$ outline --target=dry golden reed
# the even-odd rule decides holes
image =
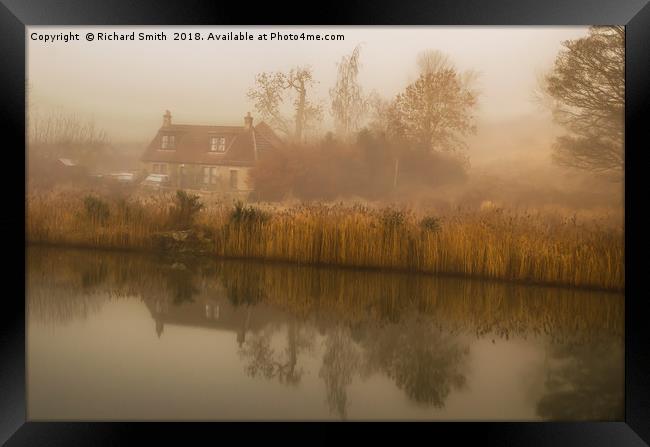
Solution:
[[[198,215],[194,225],[209,234],[214,245],[213,251],[217,257],[275,260],[309,264],[394,269],[549,284],[617,290],[624,290],[624,247],[623,228],[603,224],[595,219],[583,222],[547,214],[494,210],[479,212],[461,212],[436,218],[394,208],[374,209],[357,205],[304,205],[263,211],[258,208],[247,207],[246,219],[233,218],[233,207],[228,204],[207,205]],[[109,199],[110,216],[103,222],[87,216],[82,196],[52,194],[27,196],[27,238],[28,242],[103,248],[149,250],[155,248],[153,235],[166,229],[171,201],[167,195],[144,200]]]

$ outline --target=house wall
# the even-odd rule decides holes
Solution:
[[[232,191],[247,192],[253,189],[250,185],[250,175],[251,167],[184,164],[166,163],[166,169],[162,172],[154,170],[154,165],[159,165],[162,163],[148,163],[146,168],[149,173],[164,173],[170,176],[171,183],[173,187],[211,191],[227,192]],[[214,168],[210,173],[209,183],[206,184],[204,180],[204,167]],[[232,186],[231,184],[231,170],[236,172],[236,180]]]

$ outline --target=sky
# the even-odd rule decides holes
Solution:
[[[169,27],[165,26],[125,27],[29,26],[27,30],[27,69],[31,109],[37,113],[59,112],[94,121],[96,126],[107,131],[112,141],[138,141],[151,139],[161,125],[163,112],[169,108],[175,123],[228,125],[243,125],[243,117],[249,111],[256,117],[255,111],[246,94],[258,72],[286,70],[296,66],[310,66],[318,83],[314,89],[314,97],[329,110],[329,90],[335,83],[338,61],[361,43],[361,65],[359,80],[365,92],[375,91],[388,99],[393,97],[417,78],[416,56],[423,50],[432,49],[447,53],[460,70],[473,70],[479,73],[477,84],[480,93],[477,124],[511,122],[526,117],[540,117],[544,113],[533,98],[538,76],[551,67],[563,41],[585,36],[588,27],[477,27],[473,26],[329,27],[269,27],[247,26],[209,27]],[[201,40],[173,41],[174,32],[199,33],[207,40],[208,33],[251,33],[256,39],[260,34],[275,32],[286,34],[344,34],[344,41],[259,40],[245,41]],[[86,41],[86,33],[135,33],[136,41]],[[78,33],[81,40],[45,42],[38,36]],[[139,32],[151,34],[165,33],[167,40],[138,41]],[[326,112],[323,130],[331,126],[331,116]]]

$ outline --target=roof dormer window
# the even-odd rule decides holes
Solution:
[[[225,137],[211,137],[210,140],[210,152],[225,152]]]
[[[161,148],[164,149],[174,149],[175,147],[175,136],[173,135],[163,135],[162,137]]]

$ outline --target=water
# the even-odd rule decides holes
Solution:
[[[32,247],[27,251],[27,349],[28,419],[33,420],[327,420],[623,420],[624,379],[623,368],[624,300],[623,295],[399,273],[311,267],[243,261],[173,260],[158,256]]]

